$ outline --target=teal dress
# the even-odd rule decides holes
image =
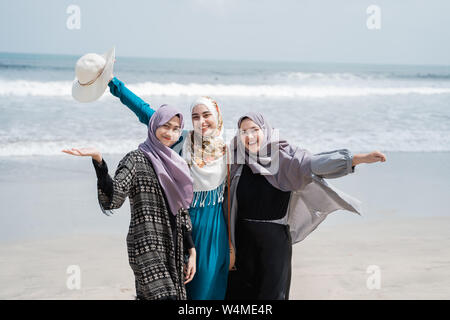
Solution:
[[[224,183],[215,190],[204,192],[194,192],[194,200],[189,211],[192,224],[192,237],[197,253],[197,272],[192,281],[186,285],[188,299],[197,300],[223,300],[226,294],[229,260],[229,249],[227,227],[225,218],[223,212],[223,195]]]
[[[229,259],[229,249],[227,227],[223,208],[224,183],[212,191],[194,192],[194,197],[189,211],[192,223],[192,236],[197,253],[196,268],[196,273],[192,281],[186,285],[187,297],[192,300],[224,300],[227,286]],[[111,93],[136,114],[139,120],[147,126],[151,117],[155,111],[144,101],[132,92],[117,78],[113,78],[109,84]],[[171,148],[181,155],[184,142],[188,134],[188,130],[184,130],[179,139]]]

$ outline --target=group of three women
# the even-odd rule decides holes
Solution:
[[[238,122],[238,133],[229,146],[225,144],[222,113],[216,101],[208,97],[200,97],[191,105],[192,131],[183,130],[184,124],[183,115],[175,108],[165,104],[155,111],[114,76],[109,82],[110,92],[137,115],[140,121],[148,126],[148,137],[137,150],[129,152],[120,162],[113,179],[109,176],[107,166],[99,151],[93,148],[71,149],[63,152],[80,156],[91,156],[98,180],[98,200],[104,213],[121,206],[128,196],[131,208],[131,219],[127,240],[129,262],[134,274],[137,299],[191,299],[195,300],[248,299],[288,299],[291,276],[292,245],[307,236],[330,212],[341,209],[358,213],[358,202],[327,183],[323,178],[336,178],[353,172],[356,164],[385,161],[385,156],[380,152],[352,155],[346,148],[314,155],[277,138],[274,130],[262,114],[251,112],[241,117]]]

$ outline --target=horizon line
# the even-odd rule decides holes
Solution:
[[[288,59],[281,60],[271,59],[257,59],[235,58],[198,58],[176,57],[153,57],[149,56],[127,55],[119,56],[117,57],[124,58],[146,59],[165,60],[175,60],[198,61],[236,62],[275,63],[288,63],[311,64],[327,64],[350,65],[386,66],[423,66],[446,67],[450,67],[450,64],[419,63],[399,63],[367,62],[355,62],[321,61],[312,61]],[[0,51],[0,54],[34,55],[60,56],[75,57],[80,57],[83,55],[64,53],[34,52],[1,51]]]

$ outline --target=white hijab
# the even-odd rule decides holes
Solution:
[[[223,123],[221,114],[217,103],[212,99],[208,97],[199,97],[191,106],[191,115],[195,106],[200,105],[205,105],[212,114],[216,122],[217,128],[213,135],[206,137],[200,137],[192,131],[189,133],[183,146],[182,156],[188,164],[194,181],[194,192],[207,191],[213,190],[221,186],[225,179],[227,174],[226,157],[226,153],[221,150],[226,146],[223,137]],[[214,160],[204,159],[202,151],[206,150],[202,142],[207,142],[209,147],[208,150],[215,155]],[[196,151],[201,153],[200,158],[195,151],[193,155],[192,138],[202,140],[198,142],[199,146],[194,146]]]

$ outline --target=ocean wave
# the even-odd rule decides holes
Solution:
[[[137,140],[124,140],[96,141],[92,141],[84,139],[64,142],[60,141],[24,141],[0,144],[0,157],[17,156],[47,156],[64,155],[61,150],[70,148],[95,147],[103,153],[112,154],[125,154],[132,150],[137,149],[138,145],[143,141]]]
[[[43,65],[21,64],[8,64],[0,63],[0,70],[17,70],[21,71],[30,70],[34,71],[36,70],[43,71],[41,70],[54,71],[73,71],[75,67],[71,66],[61,66]]]
[[[299,141],[299,137],[287,135],[288,141],[293,144],[301,146],[314,153],[341,148],[347,148],[355,152],[367,152],[375,150],[379,150],[383,152],[450,152],[450,141],[448,137],[448,132],[430,132],[424,131],[419,134],[405,133],[398,132],[391,135],[380,134],[375,137],[372,135],[361,135],[356,138],[347,138],[337,135],[332,138],[328,136],[310,138],[306,138]],[[69,141],[20,141],[0,144],[0,158],[15,156],[51,156],[64,155],[61,150],[69,148],[91,147],[95,147],[105,154],[120,154],[124,155],[132,150],[136,149],[143,139],[129,139],[91,140],[81,138]]]
[[[299,86],[277,85],[243,85],[237,84],[223,85],[217,84],[213,85],[207,84],[179,84],[175,83],[167,84],[163,84],[148,82],[129,86],[137,95],[147,95],[178,96],[182,95],[189,96],[209,95],[214,96],[264,97],[295,98],[316,98],[339,97],[352,97],[376,95],[393,95],[416,94],[428,95],[437,94],[446,94],[450,93],[450,88],[420,87],[378,88],[380,87],[351,87],[329,86]]]
[[[70,97],[71,95],[72,81],[50,81],[46,82],[23,80],[5,80],[1,79],[0,82],[0,96],[40,96],[57,97],[61,97],[65,96]]]
[[[217,84],[209,84],[191,83],[187,84],[173,83],[164,83],[144,82],[142,83],[129,84],[128,88],[140,96],[197,96],[201,95],[222,96],[255,97],[296,98],[316,98],[339,97],[353,97],[377,95],[386,95],[384,96],[415,94],[423,95],[450,94],[450,87],[419,86],[403,87],[374,87],[342,86],[312,86],[270,85]],[[22,80],[0,80],[0,96],[26,96],[71,97],[71,93],[72,81],[52,81],[46,82]]]
[[[361,70],[331,72],[309,71],[279,71],[267,70],[263,68],[249,69],[235,68],[221,70],[220,67],[203,69],[200,64],[197,69],[173,69],[156,65],[145,65],[144,69],[139,65],[131,64],[127,66],[127,72],[135,73],[133,72],[146,73],[150,77],[156,72],[160,72],[165,75],[169,74],[197,76],[228,76],[255,77],[282,79],[305,81],[311,80],[336,81],[373,80],[404,79],[435,80],[450,80],[450,67],[446,66],[430,68],[416,66],[414,71],[411,67],[407,68],[396,66],[386,69],[386,66],[363,66],[358,68]],[[74,68],[73,61],[59,61],[56,65],[54,60],[50,60],[47,64],[35,61],[29,62],[23,60],[19,62],[0,62],[0,70],[11,71],[37,71],[35,72],[50,71],[73,72]],[[348,66],[349,70],[355,69],[355,66]]]
[[[285,79],[289,81],[314,81],[318,82],[337,81],[355,81],[368,80],[383,79],[386,77],[383,75],[374,75],[342,72],[340,73],[333,73],[323,72],[325,73],[317,72],[281,72],[274,75],[273,74],[273,78],[281,80]]]
[[[318,81],[316,82],[341,81],[353,82],[360,81],[371,81],[382,80],[387,81],[391,80],[393,81],[401,79],[410,80],[450,80],[450,74],[446,73],[412,72],[413,73],[385,72],[336,72],[338,73],[328,72],[280,72],[272,76],[276,79],[281,79],[301,81]]]

